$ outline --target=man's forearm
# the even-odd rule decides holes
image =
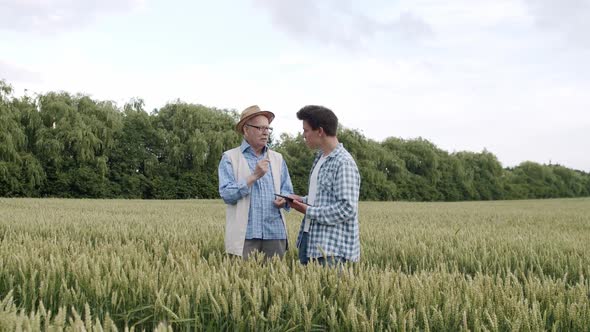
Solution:
[[[230,204],[232,205],[237,203],[241,199],[249,194],[249,188],[246,181],[242,180],[243,181],[228,183],[229,184],[224,184],[220,190],[220,194],[222,198],[226,204]]]
[[[307,212],[307,217],[315,220],[319,224],[330,225],[334,225],[348,222],[357,212],[353,205],[348,202],[338,202],[329,205],[318,207],[308,207]]]
[[[246,180],[248,187],[251,187],[254,183],[255,182],[259,179],[256,175],[252,174],[251,175],[247,177],[247,182]]]

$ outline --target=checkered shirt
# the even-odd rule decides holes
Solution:
[[[350,261],[358,261],[360,257],[360,247],[358,213],[358,205],[360,186],[360,176],[357,165],[353,158],[340,143],[329,155],[319,171],[316,197],[313,206],[307,208],[306,218],[310,218],[310,226],[307,256],[314,258],[333,255],[342,257]],[[304,225],[305,218],[301,224],[297,243],[299,247]],[[321,155],[320,151],[316,156],[312,168],[312,172]]]

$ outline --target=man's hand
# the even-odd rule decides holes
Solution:
[[[290,202],[288,203],[292,208],[301,213],[306,214],[306,211],[308,207],[308,205],[302,203],[303,200],[302,199],[300,196],[293,194],[287,196],[293,199],[293,202]]]
[[[256,166],[254,171],[253,172],[247,179],[247,185],[250,187],[255,182],[262,177],[268,172],[270,163],[270,160],[268,156],[264,159],[259,161]]]
[[[259,179],[265,175],[268,172],[269,168],[270,161],[267,156],[267,158],[266,159],[260,160],[257,164],[255,169],[253,173],[256,177],[258,179]]]
[[[275,207],[280,208],[284,206],[285,206],[286,200],[284,198],[280,197],[276,196],[278,197],[273,201],[273,205],[274,203]]]

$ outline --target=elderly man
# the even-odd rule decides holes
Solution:
[[[287,166],[281,154],[269,149],[267,145],[272,128],[268,126],[276,116],[271,112],[261,110],[257,105],[246,108],[242,113],[240,120],[236,126],[236,130],[243,135],[243,140],[240,146],[223,153],[218,169],[219,179],[219,193],[227,205],[226,216],[225,245],[226,252],[233,255],[241,256],[246,260],[256,251],[263,252],[266,258],[276,255],[283,257],[288,247],[286,224],[282,208],[286,208],[285,199],[274,194],[288,195],[293,193],[293,188]]]
[[[338,118],[331,110],[322,106],[310,105],[304,107],[297,112],[297,118],[303,122],[303,136],[308,147],[318,150],[310,175],[308,196],[302,197],[295,195],[290,195],[294,200],[289,203],[295,210],[305,214],[298,237],[299,257],[302,264],[307,264],[310,259],[316,260],[323,265],[332,265],[349,261],[358,261],[360,257],[360,247],[358,213],[358,205],[361,179],[355,160],[337,139]]]

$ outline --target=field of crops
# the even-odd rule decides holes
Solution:
[[[360,208],[362,261],[339,270],[299,265],[295,247],[281,260],[244,262],[223,255],[223,242],[225,205],[220,201],[189,200],[181,201],[19,199],[18,199],[0,199],[0,330],[144,330],[263,330],[268,331],[331,330],[530,331],[549,330],[590,331],[590,199],[447,203],[362,202]],[[294,243],[301,215],[293,210],[288,216],[290,243]]]

